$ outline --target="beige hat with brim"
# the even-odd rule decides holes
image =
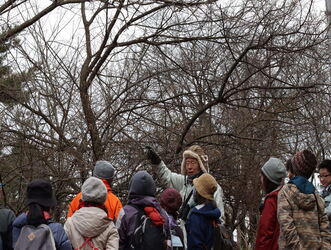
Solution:
[[[209,200],[214,200],[214,193],[216,192],[217,188],[217,182],[213,176],[207,173],[205,173],[200,176],[200,177],[193,179],[193,184],[197,192],[203,197]]]

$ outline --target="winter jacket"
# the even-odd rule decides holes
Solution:
[[[118,249],[119,239],[118,233],[116,228],[112,220],[108,218],[106,212],[100,208],[94,207],[82,207],[74,213],[72,217],[68,218],[65,223],[64,228],[73,247],[77,248],[81,247],[84,242],[86,238],[92,238],[92,242],[95,248],[102,249]],[[91,249],[88,245],[81,249]]]
[[[49,221],[48,225],[52,231],[55,242],[56,248],[58,250],[72,250],[72,248],[69,240],[61,224]],[[12,233],[13,239],[13,248],[15,245],[17,240],[18,240],[22,227],[26,225],[27,223],[27,217],[26,213],[23,213],[20,215],[14,220],[13,225],[13,229]]]
[[[108,192],[107,193],[107,198],[104,204],[107,210],[108,216],[110,218],[114,220],[114,222],[117,218],[122,207],[122,205],[120,201],[117,196],[113,194],[111,188],[106,180],[102,179],[101,179],[106,186]],[[76,196],[71,202],[69,205],[69,210],[67,216],[68,218],[72,216],[75,212],[75,211],[79,209],[80,201],[82,197],[82,193],[81,192],[76,195]]]
[[[278,195],[277,213],[278,221],[280,226],[279,249],[331,249],[331,236],[328,227],[328,218],[324,211],[324,203],[319,194],[315,192],[313,185],[304,177],[299,176],[294,178],[290,179],[289,183],[284,186],[280,191]]]
[[[118,230],[120,239],[119,245],[119,249],[130,249],[131,244],[133,235],[135,230],[138,226],[137,224],[139,212],[136,207],[142,207],[140,208],[149,207],[153,207],[157,209],[161,215],[166,221],[165,223],[168,224],[166,213],[161,207],[155,197],[149,196],[142,196],[140,197],[136,196],[136,198],[129,200],[128,204],[123,207],[116,222],[116,226]],[[169,227],[166,224],[165,227]]]
[[[324,189],[323,189],[321,193],[321,197],[324,199],[325,203],[325,211],[329,219],[329,231],[331,231],[331,185],[329,185]]]
[[[277,250],[278,248],[279,228],[279,224],[277,218],[277,198],[280,188],[279,188],[266,195],[264,202],[264,206],[261,215],[258,227],[255,250],[266,250],[264,249],[273,250]]]
[[[213,204],[207,203],[209,204],[203,204],[195,206],[191,211],[186,222],[187,242],[188,250],[202,250],[209,249],[213,246],[214,236],[214,230],[213,221],[217,221],[220,216],[220,210],[212,205]]]
[[[161,163],[158,165],[159,171],[158,173],[163,182],[164,182],[169,186],[178,190],[183,198],[183,203],[189,195],[193,188],[193,184],[192,183],[188,181],[188,179],[186,175],[179,174],[172,172],[167,167],[162,160]],[[223,191],[219,184],[217,190],[214,195],[214,199],[217,205],[221,212],[221,220],[224,221],[224,210],[223,195]],[[189,206],[193,208],[196,204],[194,202],[193,196],[192,194],[188,202]]]
[[[8,250],[12,249],[12,224],[15,218],[15,215],[13,211],[9,209],[4,208],[0,208],[0,250]]]

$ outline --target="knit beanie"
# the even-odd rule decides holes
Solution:
[[[211,175],[207,173],[205,173],[200,176],[201,177],[196,178],[193,180],[193,184],[197,192],[203,197],[209,200],[214,200],[214,198],[213,196],[217,189],[217,185],[218,185],[214,177]]]
[[[206,173],[209,172],[208,163],[208,156],[206,155],[201,147],[197,145],[193,145],[183,152],[183,158],[181,166],[181,173],[184,175],[186,175],[186,171],[185,164],[187,158],[193,158],[197,160],[199,164],[199,166],[202,172]]]
[[[90,177],[83,183],[81,191],[82,191],[82,200],[86,202],[91,202],[99,204],[103,204],[105,202],[107,194],[107,189],[103,182],[99,179],[95,177]]]
[[[129,188],[129,196],[135,195],[144,196],[151,196],[155,197],[156,190],[156,186],[152,176],[146,171],[138,171],[138,172],[134,174],[130,181]]]
[[[94,176],[100,179],[112,179],[114,175],[115,171],[115,169],[111,163],[107,161],[101,160],[99,161],[97,161],[94,168],[93,175]]]
[[[297,176],[302,176],[307,178],[308,179],[313,173],[316,169],[317,163],[316,157],[311,151],[307,150],[302,150],[304,151],[297,152],[293,157],[291,160],[293,170],[293,174]]]
[[[286,170],[285,166],[280,159],[272,157],[262,166],[261,170],[268,179],[272,182],[278,185],[280,185],[284,177],[285,179],[286,175]]]
[[[180,194],[176,189],[172,188],[167,188],[161,193],[160,198],[160,203],[163,208],[170,214],[175,215],[180,208],[182,203],[182,198]]]

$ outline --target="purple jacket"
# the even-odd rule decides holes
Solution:
[[[168,221],[166,213],[161,207],[159,203],[155,197],[147,196],[136,196],[136,198],[131,199],[128,204],[123,207],[120,213],[116,222],[116,226],[118,229],[120,239],[119,244],[119,249],[125,249],[123,250],[130,249],[133,234],[137,226],[136,223],[138,219],[137,216],[139,212],[136,208],[130,205],[131,204],[141,207],[151,206],[156,208],[160,212],[161,216],[165,219],[166,223],[166,228],[168,228]],[[170,230],[165,230],[168,231]]]

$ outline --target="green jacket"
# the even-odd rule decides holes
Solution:
[[[314,194],[305,194],[299,191],[296,185],[292,184],[286,184],[281,190],[278,195],[278,206],[277,215],[280,228],[279,249],[292,249],[290,250],[299,249],[331,249],[331,235],[328,229],[328,219],[326,214],[324,211],[324,202],[317,192]]]

